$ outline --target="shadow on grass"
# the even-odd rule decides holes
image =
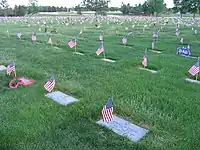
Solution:
[[[11,80],[9,76],[8,76],[4,73],[0,72],[0,93],[3,92],[8,91],[6,90],[10,90],[9,85],[8,87],[10,80]]]

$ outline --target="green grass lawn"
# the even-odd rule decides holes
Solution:
[[[52,41],[59,49],[52,47],[46,43],[49,36],[43,32],[38,32],[39,26],[36,21],[30,20],[31,27],[29,28],[25,20],[16,22],[0,23],[0,56],[2,56],[2,64],[6,65],[13,59],[16,65],[17,76],[24,76],[35,79],[36,83],[28,87],[21,87],[17,89],[9,89],[8,86],[10,79],[4,72],[0,72],[0,119],[1,123],[0,138],[0,149],[5,150],[121,150],[198,150],[200,146],[199,139],[200,141],[200,98],[200,86],[195,84],[185,82],[184,79],[187,75],[187,70],[197,61],[194,59],[186,58],[176,55],[176,48],[180,46],[179,41],[175,35],[175,30],[176,26],[171,24],[171,20],[163,29],[159,34],[159,39],[154,47],[164,53],[160,54],[147,52],[149,68],[157,69],[159,74],[154,74],[144,71],[138,69],[146,48],[150,48],[152,40],[152,33],[160,28],[159,23],[149,28],[144,32],[142,31],[144,22],[139,20],[134,20],[137,22],[132,36],[128,36],[128,42],[126,47],[121,44],[121,39],[124,34],[128,33],[124,27],[132,27],[132,22],[127,22],[122,25],[117,24],[110,20],[108,26],[107,21],[103,21],[99,29],[95,28],[94,23],[90,24],[90,21],[83,24],[76,23],[73,25],[58,24],[54,17],[50,17],[45,19],[48,25],[49,25],[51,18],[54,22],[50,26],[56,27],[59,34],[52,34]],[[110,96],[113,96],[114,114],[121,116],[126,119],[131,120],[136,124],[151,130],[139,143],[132,142],[125,137],[121,137],[109,130],[97,125],[95,122],[101,119],[101,111]],[[52,72],[56,80],[56,85],[55,90],[70,94],[79,99],[80,101],[71,105],[63,106],[45,97],[44,83]],[[181,33],[184,37],[186,44],[191,44],[191,53],[195,56],[199,56],[200,43],[199,36],[194,35],[190,28],[185,28],[181,25]],[[100,31],[103,31],[105,54],[107,58],[116,60],[116,63],[110,63],[102,61],[103,55],[96,56],[95,52],[99,46],[98,38]],[[73,38],[79,33],[82,28],[83,34],[77,37],[78,46],[77,51],[85,53],[85,56],[73,55],[73,49],[68,48],[67,42]],[[37,37],[38,43],[32,43],[30,38],[33,31],[37,31]],[[17,32],[22,31],[22,40],[17,40]],[[10,39],[7,35],[6,29],[9,29]],[[116,29],[119,30],[119,36],[115,34]]]

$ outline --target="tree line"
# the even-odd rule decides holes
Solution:
[[[193,19],[197,13],[200,14],[200,0],[174,0],[174,5],[176,6],[172,9],[175,9],[173,10],[180,13],[181,15],[182,18],[182,14],[191,13],[193,14]]]
[[[200,0],[173,0],[175,7],[171,9],[167,9],[166,5],[163,0],[147,0],[143,3],[133,6],[129,5],[131,4],[126,4],[122,3],[120,7],[108,7],[110,0],[83,0],[81,4],[78,5],[74,8],[61,7],[49,6],[39,6],[38,4],[38,0],[31,0],[28,6],[19,5],[15,5],[15,7],[13,8],[9,7],[7,0],[0,0],[0,16],[23,16],[27,14],[34,14],[40,12],[70,12],[71,10],[75,10],[79,14],[81,14],[83,10],[84,11],[95,11],[97,15],[98,14],[104,15],[108,11],[121,11],[123,15],[156,15],[156,16],[161,13],[173,12],[176,13],[180,12],[181,15],[187,13],[192,13],[194,18],[196,14],[200,14]]]

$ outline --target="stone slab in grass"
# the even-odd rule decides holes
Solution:
[[[85,54],[77,52],[73,52],[73,54],[80,55],[84,56],[83,55]]]
[[[59,91],[54,91],[56,92],[49,93],[46,95],[45,96],[62,105],[67,105],[78,101],[79,100],[75,98]]]
[[[143,70],[148,71],[152,73],[158,73],[158,71],[152,70],[145,68],[139,67],[140,70]]]
[[[197,59],[199,57],[191,56],[180,55],[180,56],[188,58]]]
[[[140,141],[149,131],[149,130],[142,128],[128,121],[116,116],[114,116],[114,120],[110,122],[103,122],[103,120],[98,121],[97,124],[98,124],[112,130],[114,132],[118,134],[119,135],[124,136],[130,139],[131,141],[136,142]]]
[[[151,52],[158,53],[158,54],[162,53],[162,52],[154,50],[148,50]]]
[[[104,59],[101,60],[108,62],[112,62],[112,63],[116,62],[116,61],[109,59],[104,58]]]
[[[0,65],[0,71],[5,71],[7,69],[4,65]]]
[[[58,47],[54,46],[55,49],[61,49]]]
[[[189,78],[185,78],[185,81],[192,82],[190,83],[200,84],[200,81],[191,79]]]

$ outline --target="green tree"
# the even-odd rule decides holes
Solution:
[[[76,13],[80,15],[82,14],[82,9],[80,5],[79,5],[77,6],[76,6],[74,10],[78,12]]]
[[[148,2],[149,9],[151,14],[154,15],[156,12],[156,17],[159,13],[163,12],[163,11],[165,7],[164,0],[150,0],[146,1]]]
[[[28,14],[35,14],[39,12],[39,8],[37,4],[38,4],[38,0],[29,0],[29,4],[30,6],[28,8]]]
[[[189,0],[174,0],[175,10],[178,10],[176,11],[180,12],[182,18],[182,14],[184,14],[186,12],[188,12],[188,8]]]
[[[7,16],[7,12],[9,7],[8,2],[7,0],[1,0],[0,4],[2,11],[3,9],[4,16]]]
[[[101,14],[106,11],[108,10],[108,3],[111,1],[107,0],[83,0],[83,4],[87,9],[91,11],[95,11],[97,15],[98,14]]]
[[[200,7],[200,1],[198,0],[188,0],[187,5],[189,9],[189,12],[193,13],[193,18],[195,18],[195,16],[198,12]]]

